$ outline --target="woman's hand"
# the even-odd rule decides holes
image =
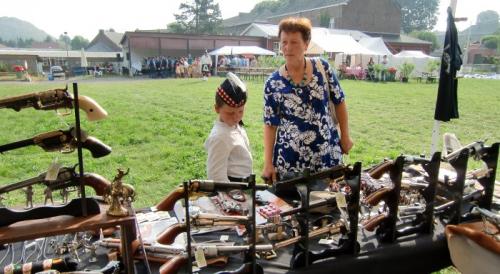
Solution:
[[[341,137],[340,142],[341,149],[343,154],[349,154],[349,152],[353,146],[353,142],[349,135],[344,137]]]
[[[264,166],[261,177],[263,178],[265,183],[270,185],[277,181],[276,171],[274,166],[270,165],[272,166]]]

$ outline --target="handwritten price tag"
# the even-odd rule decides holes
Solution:
[[[58,164],[58,159],[56,158],[51,164],[48,169],[46,173],[45,180],[48,181],[53,181],[57,180],[59,173],[59,171],[62,166],[59,162]]]
[[[207,263],[205,257],[204,252],[202,248],[200,248],[195,251],[195,259],[199,268],[202,268],[207,266]]]
[[[337,192],[335,196],[336,200],[337,206],[339,209],[341,208],[345,208],[347,207],[347,203],[344,194],[340,192]]]

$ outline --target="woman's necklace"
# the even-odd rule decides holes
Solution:
[[[305,86],[307,82],[308,78],[307,75],[306,64],[306,59],[304,56],[304,70],[303,79],[299,82],[301,83],[295,83],[290,75],[290,74],[288,70],[286,63],[285,65],[285,69],[287,73],[287,80],[291,82],[293,84],[291,85],[300,86]]]

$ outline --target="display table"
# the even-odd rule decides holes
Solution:
[[[95,231],[101,228],[106,228],[120,226],[121,232],[121,241],[123,253],[122,255],[126,273],[135,273],[134,266],[133,257],[131,253],[132,248],[131,244],[136,238],[136,224],[135,216],[119,217],[107,216],[106,211],[109,206],[102,204],[100,206],[101,212],[96,215],[92,215],[85,217],[59,216],[45,219],[33,220],[19,222],[6,227],[0,227],[0,244],[17,242],[39,238],[84,231]]]

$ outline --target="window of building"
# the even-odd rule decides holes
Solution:
[[[333,18],[330,18],[329,27],[330,29],[334,29],[335,27],[335,18],[331,17]]]
[[[273,50],[274,52],[279,54],[280,50],[280,42],[273,42]]]

